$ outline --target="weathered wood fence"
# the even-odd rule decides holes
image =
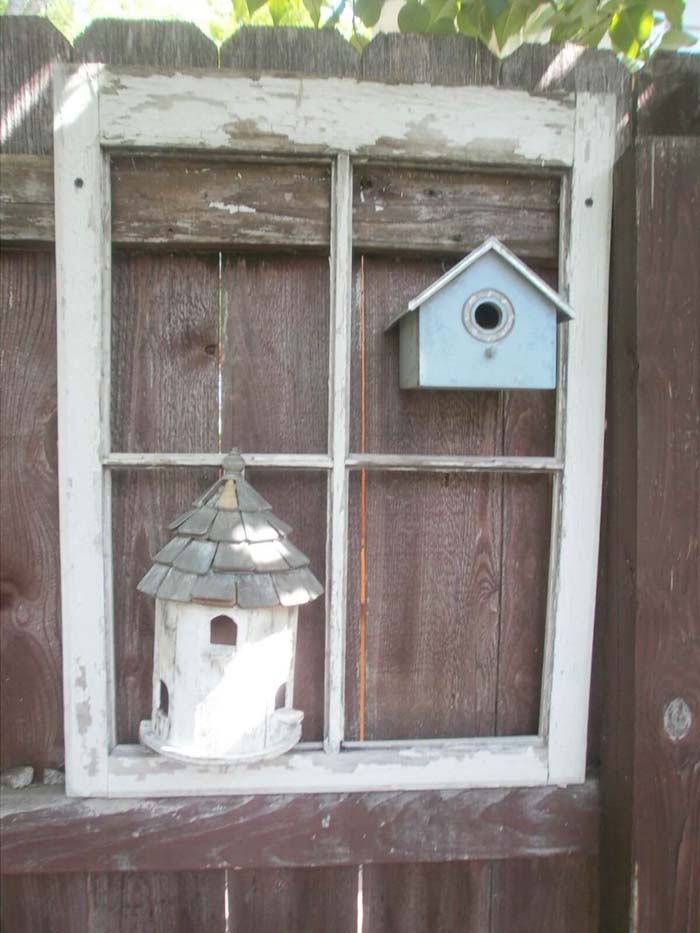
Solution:
[[[10,931],[227,930],[358,930],[393,930],[556,931],[635,930],[695,930],[700,924],[700,684],[698,579],[700,247],[700,161],[697,63],[676,57],[661,58],[633,84],[608,54],[529,46],[502,63],[464,38],[380,36],[359,56],[334,32],[244,29],[218,49],[191,25],[98,21],[72,47],[46,21],[20,17],[2,19],[3,194],[0,311],[2,378],[2,766],[31,764],[38,774],[62,764],[53,222],[51,63],[87,60],[159,68],[219,68],[410,82],[515,86],[532,91],[603,90],[617,94],[619,118],[611,308],[607,492],[589,742],[590,780],[580,788],[137,802],[68,800],[49,786],[8,794],[3,821],[3,929]],[[150,158],[114,161],[113,423],[117,450],[216,450],[219,441],[258,451],[322,452],[326,438],[329,180],[326,168]],[[549,501],[547,479],[382,475],[351,488],[348,699],[350,735],[529,733],[537,723]],[[449,259],[494,232],[548,276],[555,276],[558,257],[557,192],[548,180],[368,167],[357,179],[354,204],[356,379],[364,394],[352,411],[352,436],[369,451],[449,453],[460,444],[477,453],[546,454],[552,438],[552,403],[544,396],[431,394],[404,408],[382,336],[384,321]],[[129,621],[116,630],[119,740],[132,742],[148,706],[153,622],[134,587],[168,520],[209,477],[181,469],[114,476],[116,616]],[[325,555],[325,474],[260,471],[254,483],[283,510],[319,571]],[[439,571],[435,530],[447,525],[463,563],[450,570],[467,581],[447,608],[442,651],[416,647],[410,635],[430,606],[414,575],[417,563]],[[322,737],[323,605],[305,618],[298,676],[307,740]],[[360,536],[368,554],[366,680],[361,704],[357,676]],[[444,689],[446,655],[458,656],[473,690],[458,702]],[[236,190],[255,213],[216,210]],[[458,527],[450,518],[467,498],[472,519]],[[159,415],[176,398],[177,421]],[[476,607],[468,620],[460,617],[461,603]]]

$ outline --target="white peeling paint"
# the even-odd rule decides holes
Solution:
[[[208,207],[227,212],[232,215],[242,213],[246,213],[253,214],[257,213],[256,208],[243,204],[230,204],[220,201],[210,201]]]

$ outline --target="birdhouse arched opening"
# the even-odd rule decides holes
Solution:
[[[235,621],[230,617],[226,615],[218,615],[210,621],[210,643],[213,645],[220,645],[236,647],[238,638],[238,627]]]

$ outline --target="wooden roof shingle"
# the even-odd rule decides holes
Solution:
[[[324,589],[309,568],[309,559],[286,538],[292,528],[273,514],[270,504],[244,479],[244,462],[235,448],[224,460],[222,476],[183,513],[167,527],[176,534],[155,555],[153,565],[138,584],[138,591],[161,599],[231,606],[236,605],[249,609],[280,605],[289,606],[303,604],[320,596]]]

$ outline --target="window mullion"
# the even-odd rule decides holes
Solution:
[[[326,666],[325,671],[325,722],[324,745],[327,752],[339,752],[344,734],[344,703],[347,569],[348,475],[345,464],[349,446],[349,419],[352,265],[352,169],[348,153],[340,153],[334,163],[332,193],[331,266],[332,279],[329,408],[329,450],[333,461],[328,499]]]

